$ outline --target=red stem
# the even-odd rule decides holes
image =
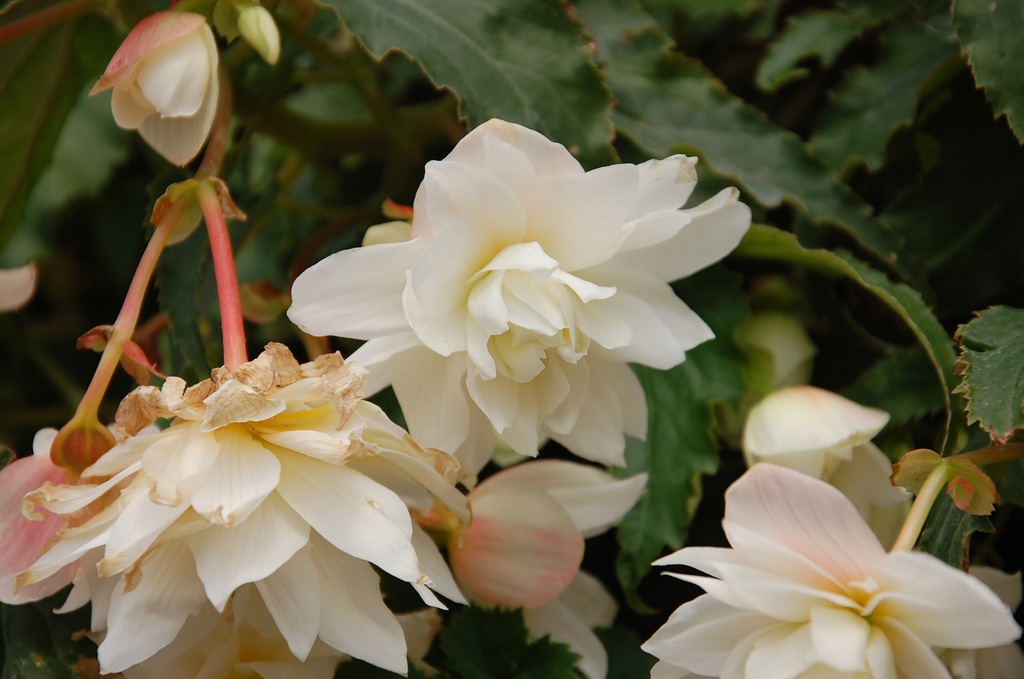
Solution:
[[[198,189],[199,199],[207,227],[213,258],[221,316],[225,366],[233,371],[248,361],[240,295],[234,258],[229,233],[219,197],[211,182],[202,182]]]

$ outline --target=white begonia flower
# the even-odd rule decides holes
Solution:
[[[480,605],[523,608],[527,629],[535,639],[549,634],[553,640],[566,643],[581,657],[577,667],[590,679],[604,679],[608,661],[603,646],[592,631],[593,627],[610,625],[618,611],[614,600],[597,580],[579,570],[584,550],[584,538],[595,536],[616,525],[638,500],[646,485],[646,473],[619,480],[593,466],[558,460],[521,462],[488,478],[468,494],[474,518],[469,528],[452,530],[442,507],[421,518],[423,525],[445,532],[449,560],[457,582],[470,600]]]
[[[1015,640],[1021,631],[1003,601],[977,579],[922,552],[887,553],[847,498],[830,485],[793,470],[769,464],[757,464],[727,490],[723,528],[732,548],[688,547],[656,561],[656,565],[686,565],[713,576],[670,574],[704,588],[707,593],[679,607],[642,648],[660,659],[653,676],[663,678],[696,675],[736,679],[843,677],[849,679],[948,679],[950,675],[932,647],[971,649],[999,646]]]
[[[402,629],[382,601],[374,566],[412,584],[427,604],[444,607],[428,587],[455,601],[464,601],[435,546],[413,524],[409,507],[440,503],[458,524],[469,523],[468,501],[454,486],[458,462],[444,452],[422,449],[377,407],[361,399],[366,372],[332,353],[300,366],[284,345],[270,344],[262,355],[233,372],[223,369],[186,391],[184,381],[169,377],[162,389],[142,386],[126,398],[117,414],[122,441],[82,473],[83,482],[95,478],[97,485],[55,487],[48,484],[25,499],[70,519],[60,537],[38,561],[16,578],[19,585],[32,583],[100,547],[103,551],[87,589],[110,591],[105,614],[93,628],[107,629],[98,654],[104,672],[117,672],[145,660],[172,641],[190,615],[197,615],[207,600],[222,612],[236,588],[253,582],[295,657],[304,659],[318,638],[336,650],[398,673],[407,669]],[[175,417],[174,424],[159,433],[129,436],[157,418]],[[76,520],[85,508],[92,518]],[[71,600],[88,598],[72,590]]]
[[[0,269],[0,312],[14,311],[26,305],[35,293],[37,276],[37,268],[33,262],[23,266],[9,269]]]
[[[369,340],[352,356],[370,371],[369,393],[392,383],[413,435],[424,444],[457,453],[469,482],[490,458],[497,435],[522,455],[536,456],[541,434],[546,434],[576,454],[606,464],[623,465],[624,435],[645,436],[647,420],[644,393],[628,362],[666,369],[683,362],[686,351],[714,336],[708,326],[673,293],[668,283],[717,262],[735,247],[749,226],[750,212],[732,187],[694,208],[680,210],[696,184],[695,159],[679,155],[638,165],[620,164],[586,172],[565,148],[522,126],[493,119],[470,132],[444,160],[429,162],[415,198],[411,240],[340,251],[308,269],[295,280],[290,318],[307,333]]]
[[[736,339],[740,344],[758,353],[754,363],[755,381],[768,390],[805,384],[809,382],[817,349],[810,339],[802,324],[792,315],[776,311],[763,311],[752,315],[741,323],[736,332]]]
[[[189,12],[162,11],[145,18],[134,27],[113,57],[104,74],[90,92],[91,95],[113,88],[112,112],[117,125],[124,129],[137,130],[146,142],[169,161],[177,165],[185,165],[197,155],[210,133],[217,107],[219,92],[218,68],[219,56],[213,33],[203,16]]]
[[[939,654],[955,679],[1018,679],[1024,676],[1024,653],[1016,642],[996,647],[966,650],[948,650]],[[969,572],[995,592],[1003,602],[1012,612],[1020,606],[1022,599],[1022,583],[1020,573],[1008,574],[993,568],[981,566],[973,566]]]
[[[828,482],[846,494],[865,520],[873,527],[883,544],[890,545],[897,535],[911,497],[905,490],[891,484],[892,463],[870,440],[888,423],[889,415],[881,410],[863,406],[832,392],[812,386],[802,385],[781,389],[768,395],[752,408],[745,423],[742,446],[748,466],[764,461],[790,468]]]

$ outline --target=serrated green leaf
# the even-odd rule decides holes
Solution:
[[[947,463],[951,471],[952,477],[947,485],[947,491],[957,508],[969,514],[980,516],[989,516],[995,509],[995,505],[998,501],[998,495],[995,484],[991,478],[974,463],[960,456],[949,457]]]
[[[496,117],[528,126],[569,147],[588,165],[606,164],[615,158],[611,145],[612,127],[608,117],[612,99],[588,51],[586,39],[559,0],[499,0],[493,3],[470,0],[446,0],[424,3],[413,0],[326,0],[339,11],[349,29],[361,38],[377,58],[392,50],[402,50],[418,60],[437,86],[450,88],[460,100],[460,113],[473,127]]]
[[[413,664],[408,665],[408,675],[401,675],[359,660],[354,659],[338,665],[334,675],[334,679],[397,679],[404,676],[408,679],[426,679],[427,675]]]
[[[771,93],[787,82],[805,77],[809,71],[798,64],[815,56],[825,68],[829,67],[852,39],[859,36],[867,23],[859,17],[839,11],[809,11],[789,18],[784,29],[770,45],[758,68],[755,83],[763,90]]]
[[[882,52],[877,62],[868,67],[860,67],[850,72],[843,83],[831,90],[829,104],[825,109],[810,147],[838,171],[854,160],[861,159],[870,169],[876,169],[884,163],[886,143],[893,131],[912,121],[918,96],[925,81],[940,63],[956,53],[955,36],[940,32],[920,22],[910,21],[898,23],[880,36]]]
[[[1024,310],[1007,307],[994,307],[979,313],[977,317],[957,330],[956,336],[962,347],[958,366],[963,378],[957,389],[967,400],[968,425],[977,421],[995,442],[1005,443],[1024,427]]]
[[[96,17],[86,17],[78,22],[61,24],[51,29],[30,34],[0,45],[0,148],[0,250],[5,245],[22,219],[29,193],[50,160],[59,133],[67,115],[87,80],[103,67],[96,59],[112,52],[112,37],[107,25]],[[21,5],[4,16],[4,20],[13,20],[29,10]]]
[[[950,430],[953,424],[950,392],[956,360],[952,341],[918,292],[906,285],[892,282],[885,275],[842,251],[834,253],[826,250],[804,248],[792,234],[759,225],[753,225],[733,255],[761,260],[788,262],[804,266],[828,275],[845,277],[871,292],[904,321],[928,356],[931,367],[937,378],[937,388],[942,398],[947,421],[945,446],[954,442]]]
[[[552,642],[549,637],[528,641],[522,610],[484,609],[469,607],[453,616],[450,622],[440,633],[441,646],[455,675],[467,679],[576,679],[574,667],[578,658],[566,645]]]
[[[885,357],[879,360],[852,385],[841,393],[846,397],[858,403],[869,403],[888,412],[890,416],[889,426],[899,425],[943,409],[944,405],[941,390],[928,355],[921,346],[909,348],[895,348]]]
[[[1018,139],[1024,141],[1024,70],[1020,66],[1024,61],[1024,43],[1021,39],[1022,17],[1024,13],[1024,0],[954,0],[953,5],[953,21],[978,85],[983,88],[997,115],[1005,114]]]
[[[929,516],[928,523],[921,536],[919,547],[954,567],[966,570],[969,562],[968,548],[971,535],[975,532],[994,532],[994,527],[988,518],[965,513],[957,509],[949,495],[943,492],[937,499]]]
[[[72,636],[87,629],[89,624],[88,609],[80,609],[69,614],[54,614],[53,609],[62,605],[66,593],[58,593],[52,597],[39,601],[17,606],[0,605],[0,625],[3,635],[3,679],[75,679],[81,676],[99,676],[95,659],[96,647],[90,642],[81,638],[74,640]]]
[[[762,113],[730,93],[702,65],[672,52],[670,41],[644,12],[632,3],[613,0],[581,0],[576,3],[578,13],[598,41],[598,60],[603,63],[617,103],[613,116],[617,128],[649,153],[663,155],[680,151],[697,152],[715,171],[736,179],[753,198],[769,208],[786,203],[805,211],[816,222],[830,224],[860,244],[874,256],[880,267],[897,268],[908,281],[921,282],[912,259],[903,249],[900,237],[870,216],[871,208],[833,178],[826,165],[806,148],[796,135],[778,128]]]
[[[686,280],[679,287],[681,296],[714,330],[716,338],[688,352],[685,363],[664,372],[640,366],[634,366],[646,393],[649,413],[647,441],[641,442],[629,439],[626,452],[627,464],[623,476],[645,471],[649,475],[647,490],[619,525],[617,534],[621,549],[616,564],[617,575],[634,607],[644,607],[635,594],[639,582],[649,571],[653,560],[660,556],[665,548],[679,549],[685,541],[689,525],[701,497],[703,475],[714,474],[718,467],[718,447],[713,432],[715,421],[714,407],[717,402],[737,407],[744,390],[743,352],[732,340],[735,329],[748,313],[747,302],[737,277],[716,266]]]
[[[631,679],[650,676],[651,669],[656,662],[656,658],[644,652],[640,647],[643,641],[631,629],[617,626],[612,628],[600,629],[594,631],[604,646],[608,656],[608,668],[606,679]]]

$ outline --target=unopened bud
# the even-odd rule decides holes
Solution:
[[[50,459],[53,464],[79,474],[94,463],[116,444],[113,435],[94,418],[85,418],[83,422],[77,417],[66,424],[58,433],[50,449]]]
[[[238,30],[241,35],[268,64],[276,64],[280,53],[280,35],[274,19],[268,10],[261,5],[253,5],[242,10],[239,15],[237,25]]]

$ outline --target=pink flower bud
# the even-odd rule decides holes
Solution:
[[[137,130],[152,147],[172,163],[183,166],[196,156],[209,135],[216,110],[219,90],[218,79],[218,52],[212,31],[201,15],[185,12],[165,11],[151,15],[138,23],[115,54],[103,75],[90,94],[113,89],[112,114],[121,128]]]

